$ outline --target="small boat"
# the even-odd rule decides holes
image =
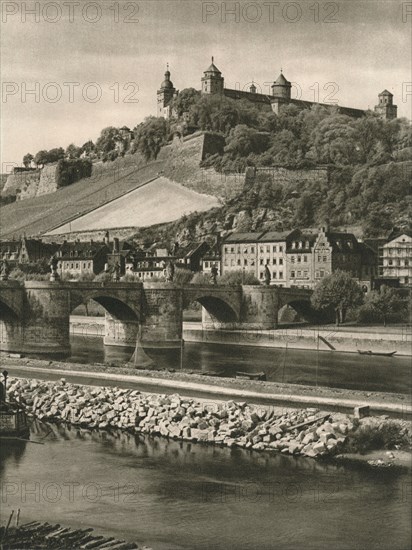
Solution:
[[[225,373],[224,372],[208,371],[204,371],[200,373],[202,376],[221,377],[225,377]],[[198,372],[194,371],[195,374],[199,374]]]
[[[257,380],[266,381],[266,374],[263,372],[256,372],[258,373],[252,372],[242,372],[238,371],[237,373],[236,371],[236,378],[239,379]]]
[[[4,383],[0,382],[0,439],[10,439],[29,438],[29,432],[28,417],[24,409],[16,402],[7,401],[6,393],[7,379],[8,374],[6,370],[3,373],[4,379]]]
[[[357,350],[359,354],[363,355],[376,356],[383,356],[390,357],[394,356],[397,352],[398,351],[388,352],[374,352],[370,350]]]

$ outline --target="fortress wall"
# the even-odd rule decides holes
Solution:
[[[254,170],[254,179],[260,175],[258,174],[270,174],[273,178],[275,182],[284,185],[318,182],[322,184],[328,184],[328,167],[320,167],[308,169],[293,170],[281,167],[259,167]],[[248,171],[248,181],[250,176]]]
[[[36,192],[40,177],[40,169],[35,171],[19,172],[8,176],[7,180],[2,192],[2,195],[12,194],[14,195],[19,190],[25,190],[32,189]]]
[[[64,240],[71,241],[78,240],[82,242],[90,242],[90,240],[98,242],[103,242],[107,230],[90,230],[88,231],[83,231],[73,232],[51,235],[42,235],[42,241],[50,243],[52,242],[59,243],[63,243]],[[128,227],[126,228],[114,228],[109,230],[110,243],[116,237],[121,240],[126,240],[136,233],[136,227]]]
[[[186,187],[200,193],[215,196],[224,200],[230,199],[242,191],[244,184],[244,175],[235,173],[221,174],[217,172],[212,168],[200,168],[200,163],[206,156],[223,152],[224,139],[214,134],[198,132],[192,135],[183,138],[176,136],[172,143],[162,148],[158,159],[167,161],[164,170],[164,175]]]
[[[55,192],[58,188],[56,178],[56,164],[50,164],[45,166],[41,171],[40,180],[39,185],[37,191],[37,196]]]

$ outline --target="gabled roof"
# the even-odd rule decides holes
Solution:
[[[98,254],[102,252],[110,253],[110,249],[108,248],[106,244],[99,242],[69,242],[64,244],[60,247],[59,251],[62,255],[58,258],[64,260],[88,259],[92,259]],[[70,252],[77,254],[75,255],[70,256]]]
[[[257,240],[262,243],[267,242],[282,242],[293,236],[296,230],[290,231],[268,231],[262,234],[262,236]]]
[[[393,94],[386,89],[380,93],[379,96],[383,95],[388,96],[392,96],[393,98]]]

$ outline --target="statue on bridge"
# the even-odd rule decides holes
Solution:
[[[271,281],[271,274],[268,265],[266,264],[264,272],[264,275],[265,285],[269,286]]]
[[[216,285],[217,283],[218,270],[215,264],[214,264],[211,269],[210,274],[210,279],[213,285]]]
[[[171,261],[170,260],[166,267],[166,281],[169,282],[173,282],[175,271],[175,266],[173,262]]]
[[[7,261],[8,260],[2,260],[1,264],[0,273],[0,279],[3,281],[7,281],[9,277],[10,271],[10,267]]]
[[[51,268],[50,280],[51,282],[59,280],[59,275],[57,270],[58,264],[58,260],[56,256],[54,255],[53,255],[50,260],[50,270]]]

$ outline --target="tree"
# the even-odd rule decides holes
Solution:
[[[26,168],[30,168],[31,166],[31,164],[34,159],[33,155],[31,153],[27,153],[23,158],[23,164]]]
[[[115,149],[116,145],[116,141],[118,138],[118,132],[117,128],[109,126],[103,129],[99,137],[96,142],[96,150],[103,155],[106,154]]]
[[[40,150],[35,156],[34,158],[34,162],[38,168],[41,164],[42,166],[45,164],[50,161],[49,160],[48,151],[44,150]]]
[[[82,153],[82,148],[78,147],[72,143],[66,148],[66,152],[65,153],[67,158],[70,159],[76,159],[80,157]]]
[[[386,326],[388,317],[393,314],[400,313],[403,304],[396,289],[383,285],[382,285],[379,291],[373,291],[368,294],[366,298],[365,306],[368,307],[377,312],[378,316],[382,318],[384,326]]]
[[[336,326],[344,322],[346,317],[347,309],[361,305],[363,300],[363,293],[361,287],[353,279],[350,274],[344,271],[338,270],[324,278],[318,283],[311,298],[311,302],[314,308],[318,310],[325,310],[329,308],[333,308],[335,313]]]
[[[220,277],[218,281],[220,285],[235,286],[244,284],[247,285],[260,285],[260,281],[251,273],[249,271],[237,270],[229,271],[225,273]]]
[[[48,159],[47,163],[52,163],[57,162],[62,159],[64,159],[65,153],[63,147],[58,147],[60,148],[54,148],[48,151],[47,155]]]
[[[297,203],[295,214],[295,225],[306,227],[310,227],[314,222],[314,208],[312,196],[309,192],[305,192],[300,198]]]
[[[200,92],[192,88],[186,88],[181,91],[175,99],[173,99],[172,108],[176,110],[178,117],[180,117],[185,113],[189,113],[190,107],[196,103],[200,97]]]
[[[168,122],[162,117],[157,118],[155,117],[147,117],[144,122],[138,125],[134,130],[134,149],[141,152],[144,156],[146,160],[156,159],[161,147],[167,143],[169,129]]]

